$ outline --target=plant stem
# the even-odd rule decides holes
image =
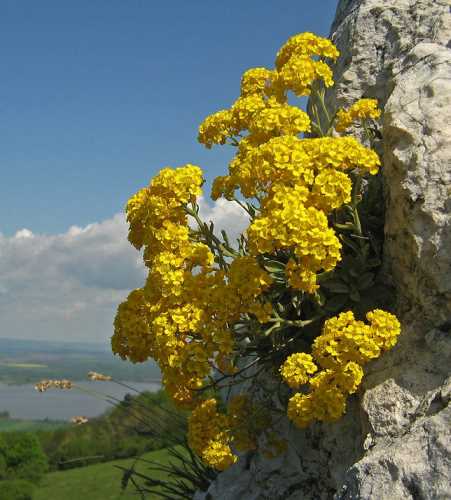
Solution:
[[[358,236],[362,236],[363,235],[357,206],[360,201],[358,198],[360,194],[362,182],[362,177],[358,174],[353,188],[352,195],[352,201],[351,203],[353,220],[354,220],[355,229]]]

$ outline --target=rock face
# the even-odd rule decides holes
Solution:
[[[286,422],[285,434],[290,444],[288,455],[271,461],[258,455],[244,457],[234,466],[219,476],[207,493],[198,493],[195,498],[220,500],[351,499],[384,500],[411,499],[451,499],[451,409],[449,405],[451,390],[451,35],[451,18],[449,0],[340,0],[330,35],[343,55],[335,69],[336,88],[327,98],[332,105],[347,106],[360,97],[376,97],[384,110],[381,132],[386,215],[383,277],[397,289],[397,314],[404,328],[397,346],[369,367],[362,389],[350,399],[346,416],[334,425],[315,425],[303,431],[295,430]]]

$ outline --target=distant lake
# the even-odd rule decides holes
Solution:
[[[9,411],[11,418],[40,420],[47,418],[55,420],[67,420],[74,416],[96,417],[113,406],[109,402],[81,391],[76,388],[68,390],[50,389],[42,394],[36,391],[33,384],[19,385],[6,385],[0,383],[0,411]],[[120,400],[128,393],[136,394],[131,390],[111,382],[83,382],[73,382],[82,388],[111,396]],[[160,389],[160,383],[148,383],[124,382],[128,385],[141,392],[146,391],[155,392]]]

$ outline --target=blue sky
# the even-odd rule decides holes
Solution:
[[[230,151],[205,149],[196,142],[197,127],[206,115],[231,104],[237,96],[241,73],[251,66],[272,66],[276,51],[289,36],[305,30],[327,35],[336,8],[336,0],[306,1],[196,1],[80,0],[76,2],[62,2],[58,0],[2,0],[0,7],[0,56],[3,68],[0,83],[0,232],[8,236],[25,227],[34,232],[49,234],[63,231],[73,224],[83,225],[109,217],[121,210],[126,199],[163,166],[195,163],[205,169],[208,178],[222,173]]]
[[[122,213],[126,200],[162,167],[194,163],[202,167],[208,180],[224,173],[233,151],[222,148],[207,150],[196,141],[198,124],[208,115],[231,104],[238,96],[241,73],[253,66],[273,66],[276,51],[291,35],[308,30],[327,37],[335,11],[337,0],[308,1],[304,0],[195,1],[81,0],[72,2],[57,0],[1,0],[0,5],[0,59],[2,63],[0,87],[0,337],[71,340],[105,341],[111,334],[115,308],[131,289],[142,285],[144,274],[139,255],[126,241],[127,228]],[[203,214],[221,227],[238,229],[241,215],[229,207],[203,204]]]

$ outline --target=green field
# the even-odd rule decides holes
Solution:
[[[134,459],[126,459],[103,463],[65,471],[52,472],[46,475],[33,497],[34,500],[111,500],[139,498],[131,484],[125,492],[121,492],[121,482],[122,472],[114,465],[127,466],[133,465]],[[143,458],[161,463],[167,464],[170,459],[167,450],[164,449],[144,454]],[[146,474],[147,464],[138,462],[137,470]],[[161,474],[153,477],[163,479],[165,475]]]

